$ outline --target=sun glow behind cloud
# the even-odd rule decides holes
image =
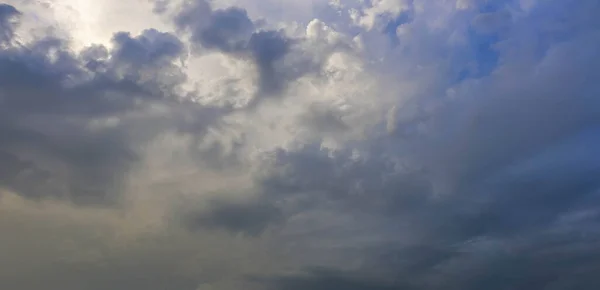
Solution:
[[[109,44],[109,40],[112,35],[113,31],[101,31],[107,27],[101,23],[102,19],[107,19],[106,14],[103,12],[102,3],[95,3],[85,0],[55,0],[49,3],[50,8],[54,11],[55,19],[63,22],[64,27],[68,30],[72,37],[75,47],[79,50],[86,46],[94,44]],[[115,17],[111,15],[111,18]]]
[[[111,0],[100,1],[78,0],[37,0],[29,4],[39,11],[48,10],[37,15],[47,17],[58,24],[60,28],[66,31],[70,37],[75,49],[79,50],[93,44],[111,45],[110,41],[114,33],[120,31],[128,31],[135,35],[148,28],[164,29],[170,27],[159,16],[152,12],[153,5],[151,1],[143,0],[131,0],[127,1]],[[48,25],[41,20],[38,25]]]

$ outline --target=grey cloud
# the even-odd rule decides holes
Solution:
[[[177,93],[177,87],[186,80],[186,75],[178,65],[184,62],[187,56],[187,51],[183,44],[175,35],[164,32],[160,32],[154,29],[149,29],[143,31],[140,35],[133,37],[128,32],[122,32],[116,33],[113,37],[113,42],[116,46],[111,50],[108,73],[113,75],[112,78],[122,78],[140,87],[145,90],[147,95],[155,94],[164,97],[174,97]]]
[[[497,32],[508,27],[510,23],[512,16],[509,11],[503,10],[498,11],[483,13],[476,16],[472,23],[475,29],[480,33],[488,33]]]
[[[261,176],[256,176],[260,183],[268,193],[278,197],[308,192],[320,195],[326,199],[339,202],[356,212],[366,212],[374,216],[407,210],[426,201],[430,190],[430,185],[426,173],[417,168],[404,167],[401,161],[393,159],[393,156],[374,154],[368,156],[354,157],[352,151],[332,151],[314,146],[307,146],[301,150],[295,151],[278,150],[274,155],[274,160]]]
[[[256,62],[259,69],[260,81],[260,86],[262,93],[271,94],[279,92],[283,89],[287,79],[282,79],[282,77],[286,77],[285,73],[279,72],[275,66],[275,62],[281,59],[288,53],[291,40],[287,39],[281,32],[273,31],[260,31],[253,34],[249,41],[248,46]]]
[[[169,33],[161,32],[154,29],[144,30],[139,36],[132,37],[130,33],[126,32],[122,32],[116,33],[113,37],[113,41],[116,45],[112,53],[112,57],[118,62],[127,62],[137,67],[155,64],[159,64],[172,61],[182,56],[185,51],[184,45],[176,36]]]
[[[3,165],[0,171],[0,184],[3,186],[33,198],[40,198],[48,196],[58,195],[61,194],[51,189],[51,173],[36,167],[33,163],[22,159],[9,152],[0,151],[0,161]]]
[[[0,3],[0,45],[8,43],[13,39],[14,35],[15,23],[20,15],[20,12],[14,7],[10,5]]]
[[[249,19],[246,11],[239,8],[233,7],[223,10],[216,10],[212,13],[207,27],[203,27],[200,31],[194,30],[192,36],[192,40],[199,43],[209,49],[216,49],[228,53],[242,53],[245,49],[248,39],[252,34],[254,30],[254,23]]]
[[[40,203],[20,200],[10,195],[3,195],[0,203],[1,213],[0,228],[4,234],[0,238],[3,245],[0,249],[3,266],[0,272],[0,288],[35,289],[42,287],[49,289],[163,289],[194,290],[202,283],[226,280],[231,273],[252,272],[251,266],[269,268],[264,263],[261,247],[246,240],[241,244],[225,237],[217,232],[204,231],[192,234],[174,225],[165,228],[145,223],[146,219],[155,219],[156,210],[136,212],[142,216],[137,217],[116,209],[78,207],[64,203],[44,202]],[[250,259],[232,262],[228,256],[235,257],[245,256]]]
[[[147,110],[148,106],[160,104],[172,110],[162,117],[162,122],[183,130],[193,130],[199,134],[221,114],[214,110],[199,105],[178,103],[178,87],[186,78],[177,62],[184,60],[186,52],[183,43],[174,35],[149,29],[136,36],[121,32],[114,35],[112,49],[98,45],[90,47],[79,53],[71,52],[68,41],[50,36],[38,39],[27,45],[8,45],[0,50],[0,101],[1,105],[0,149],[6,162],[6,172],[2,174],[2,186],[10,188],[32,198],[59,197],[82,203],[98,204],[116,200],[129,171],[138,159],[139,142],[146,142],[164,130],[164,126],[144,129],[148,121],[127,117],[127,113]],[[94,130],[93,123],[109,119],[116,120],[115,126]],[[185,117],[191,110],[199,114],[193,118]],[[6,13],[14,10],[3,8]]]
[[[207,26],[209,23],[212,11],[212,8],[209,3],[204,0],[192,0],[183,2],[173,20],[177,27],[181,29],[190,29],[194,35],[198,37],[200,36],[202,28]]]
[[[526,239],[516,238],[495,243],[482,241],[474,241],[471,250],[437,265],[432,275],[424,277],[424,280],[429,279],[429,286],[433,289],[458,289],[471,288],[476,289],[482,287],[493,289],[531,289],[531,287],[549,289],[586,289],[597,283],[597,277],[593,277],[592,273],[598,262],[596,242],[599,236],[590,236],[584,237],[578,233],[565,231],[561,233],[532,233]]]
[[[153,10],[154,13],[159,13],[157,14],[165,13],[167,10],[168,12],[168,7],[170,3],[170,1],[166,0],[153,0],[155,1],[151,1],[154,3]]]
[[[336,289],[359,290],[381,290],[404,289],[413,289],[399,283],[382,281],[375,279],[363,278],[353,273],[345,273],[327,269],[312,269],[301,275],[290,275],[278,277],[265,282],[270,285],[269,289],[286,290],[311,289],[319,290],[324,289]]]
[[[54,269],[50,269],[44,273],[38,273],[35,279],[24,277],[17,278],[13,277],[0,283],[0,285],[9,289],[35,289],[47,287],[52,284],[51,289],[57,289],[74,290],[83,288],[92,290],[111,289],[171,289],[194,290],[199,283],[196,278],[170,274],[167,269],[160,266],[156,267],[144,265],[126,265],[109,270],[101,266],[84,267],[80,266],[59,265],[61,266]],[[82,281],[80,277],[86,277],[86,281]],[[62,277],[61,280],[56,280],[56,277]],[[73,274],[79,278],[72,278]]]
[[[235,7],[213,10],[207,2],[200,0],[198,1],[186,2],[174,19],[175,24],[179,29],[191,32],[191,40],[194,44],[198,44],[206,48],[211,49],[219,50],[225,53],[240,54],[246,50],[247,43],[255,30],[254,23],[248,17],[246,10]]]
[[[128,80],[111,78],[106,74],[95,74],[82,68],[81,64],[77,56],[69,50],[68,45],[64,40],[53,37],[47,37],[38,40],[27,47],[15,46],[4,49],[0,52],[0,69],[3,103],[7,114],[14,114],[18,112],[29,113],[58,114],[58,113],[102,115],[121,109],[126,108],[133,98],[125,97],[111,100],[106,96],[112,91],[126,91],[133,94],[140,94],[144,92],[143,88]]]
[[[447,99],[425,97],[418,100],[424,106],[443,103],[433,111],[425,110],[411,121],[400,125],[401,130],[421,123],[427,125],[427,131],[409,136],[397,135],[352,145],[366,157],[353,157],[350,152],[322,150],[318,147],[275,153],[272,171],[260,181],[277,196],[309,195],[320,204],[334,203],[339,214],[356,215],[364,211],[388,232],[381,237],[374,231],[379,246],[361,248],[365,257],[360,271],[375,271],[387,278],[393,277],[404,283],[399,289],[585,289],[600,282],[593,274],[598,262],[597,238],[599,185],[596,177],[599,173],[598,102],[599,85],[590,79],[600,67],[596,53],[600,40],[588,27],[597,27],[598,22],[587,15],[599,9],[597,4],[585,1],[568,7],[539,4],[542,11],[533,11],[530,18],[515,20],[498,46],[501,63],[490,76],[477,80],[467,80],[453,87]],[[545,34],[548,38],[532,41],[528,32]],[[539,55],[528,50],[531,43],[544,52]],[[545,9],[553,11],[552,17],[538,18]],[[347,227],[359,226],[349,222]]]
[[[247,190],[257,194],[255,201],[220,199],[202,204],[177,204],[173,214],[170,201],[148,202],[154,196],[144,194],[138,207],[126,212],[61,204],[57,209],[43,199],[59,196],[76,203],[98,204],[118,193],[120,185],[140,157],[137,151],[164,130],[193,135],[189,151],[194,152],[204,133],[228,111],[169,100],[184,77],[176,64],[186,52],[182,43],[172,34],[148,30],[137,36],[121,32],[114,36],[114,49],[97,46],[75,55],[62,40],[48,37],[28,47],[11,46],[0,50],[0,186],[37,202],[16,199],[5,193],[0,200],[0,253],[10,267],[0,267],[0,288],[95,289],[196,289],[203,283],[230,290],[218,281],[234,281],[264,289],[501,289],[589,289],[598,284],[600,201],[600,149],[598,85],[593,77],[600,66],[597,56],[600,40],[596,32],[598,1],[540,2],[535,10],[509,24],[492,21],[490,27],[504,30],[496,49],[500,60],[492,75],[464,80],[447,90],[452,97],[428,96],[415,102],[424,107],[434,102],[439,105],[434,111],[423,109],[413,121],[397,117],[399,130],[424,123],[428,128],[423,134],[374,136],[376,132],[336,150],[323,149],[319,142],[296,149],[277,149],[260,161],[254,182]],[[212,10],[206,2],[198,1],[175,20],[178,25],[199,32],[197,41],[205,47],[252,59],[262,70],[264,91],[281,90],[277,63],[289,53],[289,39],[277,32],[248,30],[243,26],[252,22],[242,9]],[[301,122],[308,127],[331,126],[333,132],[343,126],[335,113],[318,110]],[[211,170],[220,171],[220,150],[210,148],[208,156],[177,156],[183,161],[203,165],[210,160]],[[145,115],[144,104],[158,104],[165,105],[167,113],[154,117]],[[114,117],[120,121],[100,130],[90,130],[91,121]],[[426,92],[445,91],[449,82],[445,78],[440,86]],[[330,270],[306,270],[308,266],[323,266]],[[145,116],[127,118],[129,112],[138,112]],[[415,62],[423,57],[416,48]],[[279,263],[282,256],[290,263]]]
[[[41,40],[30,47],[23,48],[11,47],[0,52],[1,73],[4,77],[1,86],[2,106],[2,124],[0,131],[3,137],[0,146],[7,155],[19,159],[30,159],[30,167],[35,171],[58,173],[53,177],[61,176],[59,167],[63,161],[73,166],[73,179],[79,181],[70,183],[76,191],[88,191],[76,183],[84,182],[81,178],[94,176],[93,186],[106,187],[113,183],[106,173],[112,172],[118,177],[118,161],[126,161],[128,154],[120,153],[126,151],[118,142],[99,136],[89,136],[84,124],[68,121],[65,117],[79,118],[83,115],[106,108],[107,103],[103,99],[99,91],[80,91],[64,87],[66,82],[73,78],[77,79],[84,74],[78,67],[77,61],[71,53],[67,51],[61,40],[50,38]],[[41,188],[33,195],[44,195],[53,196],[53,192],[70,190],[58,185],[58,188]],[[17,181],[11,178],[3,180],[6,186],[14,186]],[[55,51],[56,58],[50,61],[50,51]],[[36,154],[48,155],[40,159]],[[57,179],[51,182],[61,184]],[[35,178],[27,182],[36,182]],[[110,164],[116,165],[112,170]],[[44,165],[36,164],[41,161]]]
[[[581,250],[580,235],[588,235],[589,243],[597,237],[597,233],[590,231],[588,222],[571,224],[571,229],[562,231],[557,223],[565,215],[594,211],[599,186],[594,177],[598,174],[597,145],[597,97],[599,86],[587,80],[600,66],[593,55],[600,42],[595,33],[590,33],[586,26],[570,30],[569,37],[557,31],[548,31],[547,21],[553,18],[568,27],[585,19],[592,21],[584,7],[594,10],[599,6],[585,1],[562,10],[557,7],[541,5],[541,10],[550,9],[555,14],[538,23],[538,14],[512,27],[514,34],[506,42],[511,44],[501,48],[503,65],[491,76],[479,82],[472,82],[457,90],[457,95],[466,97],[450,105],[438,118],[432,141],[439,145],[431,147],[429,166],[434,176],[439,176],[439,194],[445,197],[427,214],[416,216],[421,222],[438,220],[437,224],[426,223],[421,227],[430,229],[426,239],[434,241],[447,240],[452,244],[483,237],[505,244],[508,249],[497,257],[487,257],[482,253],[457,255],[454,261],[481,259],[469,267],[485,267],[485,270],[461,274],[453,271],[455,288],[449,287],[446,279],[441,279],[437,287],[447,289],[483,288],[500,289],[528,289],[533,288],[566,289],[573,287],[588,287],[598,281],[584,274],[596,264],[596,249],[588,248],[589,259],[579,259],[575,253],[572,257],[582,267],[577,270],[590,280],[578,281],[568,267],[569,255],[540,254],[548,250],[537,235],[544,231],[544,238],[563,240],[565,252]],[[525,48],[519,55],[513,49],[532,40],[520,33],[533,28],[537,33],[560,34],[566,37],[548,47],[541,60],[533,64],[536,68],[523,71],[518,64],[526,54]],[[528,249],[519,249],[521,241],[530,245]],[[444,262],[435,267],[446,267]],[[455,266],[449,261],[447,268]],[[505,259],[501,255],[514,257]]]
[[[307,113],[302,116],[301,117],[299,122],[304,124],[312,130],[317,131],[323,131],[329,133],[341,132],[345,131],[349,129],[349,125],[346,124],[343,119],[343,114],[336,109],[331,107],[326,104],[312,104],[310,108]]]
[[[390,286],[394,289],[507,289],[528,289],[532,287],[557,287],[549,289],[570,289],[569,287],[588,287],[599,281],[593,275],[597,262],[597,249],[595,243],[600,236],[595,228],[599,222],[597,206],[600,184],[595,177],[600,173],[598,164],[598,130],[592,130],[565,140],[528,159],[522,160],[507,169],[497,171],[492,177],[481,180],[472,180],[458,190],[436,196],[426,184],[436,180],[421,173],[411,176],[401,171],[389,176],[391,169],[379,171],[373,169],[386,167],[380,162],[370,167],[345,155],[315,157],[315,151],[292,158],[295,154],[288,153],[277,160],[281,164],[263,185],[274,191],[275,198],[290,199],[290,195],[304,196],[316,203],[297,203],[292,206],[301,213],[329,204],[338,205],[328,209],[336,211],[338,216],[348,214],[357,217],[366,212],[368,217],[387,230],[382,237],[379,231],[365,232],[361,235],[377,235],[377,246],[353,249],[363,256],[359,273],[374,272],[382,276],[370,286],[359,281],[308,277],[287,280],[279,287],[322,287],[341,284],[345,287],[375,287],[391,279],[401,284]],[[352,223],[337,225],[333,228],[324,225],[327,232],[341,237],[342,232],[360,227],[357,219]],[[326,232],[313,233],[325,240]],[[582,274],[583,280],[573,279]],[[326,218],[319,222],[328,223]]]
[[[594,58],[590,58],[592,47],[598,47],[597,37],[574,39],[572,43],[559,45],[547,55],[545,61],[539,64],[537,73],[531,79],[516,75],[508,76],[502,81],[493,78],[488,81],[483,81],[481,88],[486,97],[481,98],[466,91],[468,95],[464,101],[450,106],[453,116],[440,118],[440,130],[436,137],[444,147],[436,150],[435,154],[445,154],[444,164],[455,167],[453,170],[439,166],[439,159],[432,160],[432,165],[449,172],[463,175],[456,180],[463,179],[468,182],[473,179],[481,178],[495,170],[532,154],[573,134],[597,124],[597,101],[593,96],[598,90],[598,86],[586,81],[587,77],[599,64]],[[461,117],[456,114],[459,107],[461,111]]]
[[[188,225],[189,228],[193,230],[205,228],[222,229],[236,233],[242,233],[255,236],[260,234],[268,227],[282,222],[283,216],[282,212],[275,205],[262,201],[214,201],[209,204],[208,209],[198,212],[192,212],[187,214],[183,214],[184,223]]]
[[[251,59],[257,67],[259,79],[259,95],[255,97],[255,101],[266,96],[279,94],[284,89],[287,82],[295,78],[293,74],[275,64],[289,53],[293,40],[288,38],[282,31],[257,29],[255,24],[248,16],[246,10],[235,7],[214,10],[204,1],[198,0],[183,6],[182,10],[174,19],[175,24],[182,30],[187,30],[191,32],[191,42],[199,44],[206,49],[222,51],[235,57]]]
[[[227,273],[245,270],[244,263],[231,264],[209,254],[199,258],[198,248],[214,250],[232,240],[197,228],[192,232],[178,224],[156,229],[152,221],[169,205],[150,205],[154,210],[138,209],[149,205],[141,201],[130,205],[126,196],[132,173],[142,165],[146,147],[162,133],[189,134],[199,139],[229,109],[207,107],[180,99],[178,88],[185,76],[178,64],[186,54],[183,43],[174,35],[150,29],[138,35],[119,33],[114,34],[112,49],[97,44],[79,53],[71,50],[68,41],[55,37],[38,38],[28,45],[7,45],[0,48],[0,211],[1,247],[0,288],[13,289],[176,289],[195,289],[204,281],[223,280]],[[245,245],[228,245],[230,252],[244,251]],[[138,178],[135,185],[144,184],[144,178]],[[253,263],[261,264],[260,259],[252,259]],[[172,185],[164,193],[177,187]],[[263,212],[250,210],[251,214]],[[135,220],[138,214],[144,218]]]

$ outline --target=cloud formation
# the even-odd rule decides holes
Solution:
[[[289,51],[292,40],[287,38],[281,31],[257,29],[256,25],[249,17],[245,9],[234,7],[214,10],[204,1],[186,2],[180,9],[174,20],[177,27],[182,30],[189,30],[191,44],[198,44],[201,48],[218,51],[241,58],[248,58],[256,65],[259,82],[258,94],[263,95],[268,94],[279,93],[284,84],[275,68],[275,62],[284,57]]]
[[[5,44],[11,41],[14,36],[14,31],[15,21],[20,13],[17,9],[10,5],[4,4],[0,4],[0,29],[2,30],[2,34],[0,37],[0,44]]]
[[[278,9],[257,0],[215,0],[106,2],[101,10],[125,12],[91,17],[95,3],[59,0],[52,5],[17,0],[0,6],[0,289],[192,289],[425,289],[590,289],[600,282],[595,273],[599,265],[600,163],[600,85],[593,79],[600,66],[599,1],[458,0],[454,1],[312,1],[310,5],[285,0]],[[97,26],[101,18],[113,19],[110,26]],[[78,37],[94,34],[96,43]]]

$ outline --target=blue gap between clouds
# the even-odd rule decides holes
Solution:
[[[459,72],[455,81],[457,83],[470,78],[479,78],[487,76],[499,65],[499,56],[498,52],[494,50],[493,46],[501,40],[498,33],[482,34],[478,33],[471,27],[467,30],[468,48],[472,58],[467,58],[475,63],[474,68],[469,64]],[[492,13],[500,10],[512,1],[508,1],[503,0],[499,1],[486,1],[486,3],[479,7],[478,12],[481,13]]]
[[[470,28],[467,32],[468,46],[470,49],[467,53],[471,54],[471,57],[466,59],[474,61],[475,66],[473,69],[469,64],[459,72],[456,81],[457,83],[469,78],[480,78],[488,75],[498,66],[499,60],[499,53],[492,47],[501,40],[497,33],[486,35],[479,34]]]

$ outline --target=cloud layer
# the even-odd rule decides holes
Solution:
[[[151,1],[139,0],[95,2],[60,0],[42,2],[14,0],[0,6],[0,289],[175,289],[180,290],[229,289],[387,289],[591,289],[600,282],[595,271],[600,265],[600,181],[600,86],[594,77],[600,68],[599,2],[592,0],[568,1],[507,0],[379,0],[293,1],[221,0]]]

